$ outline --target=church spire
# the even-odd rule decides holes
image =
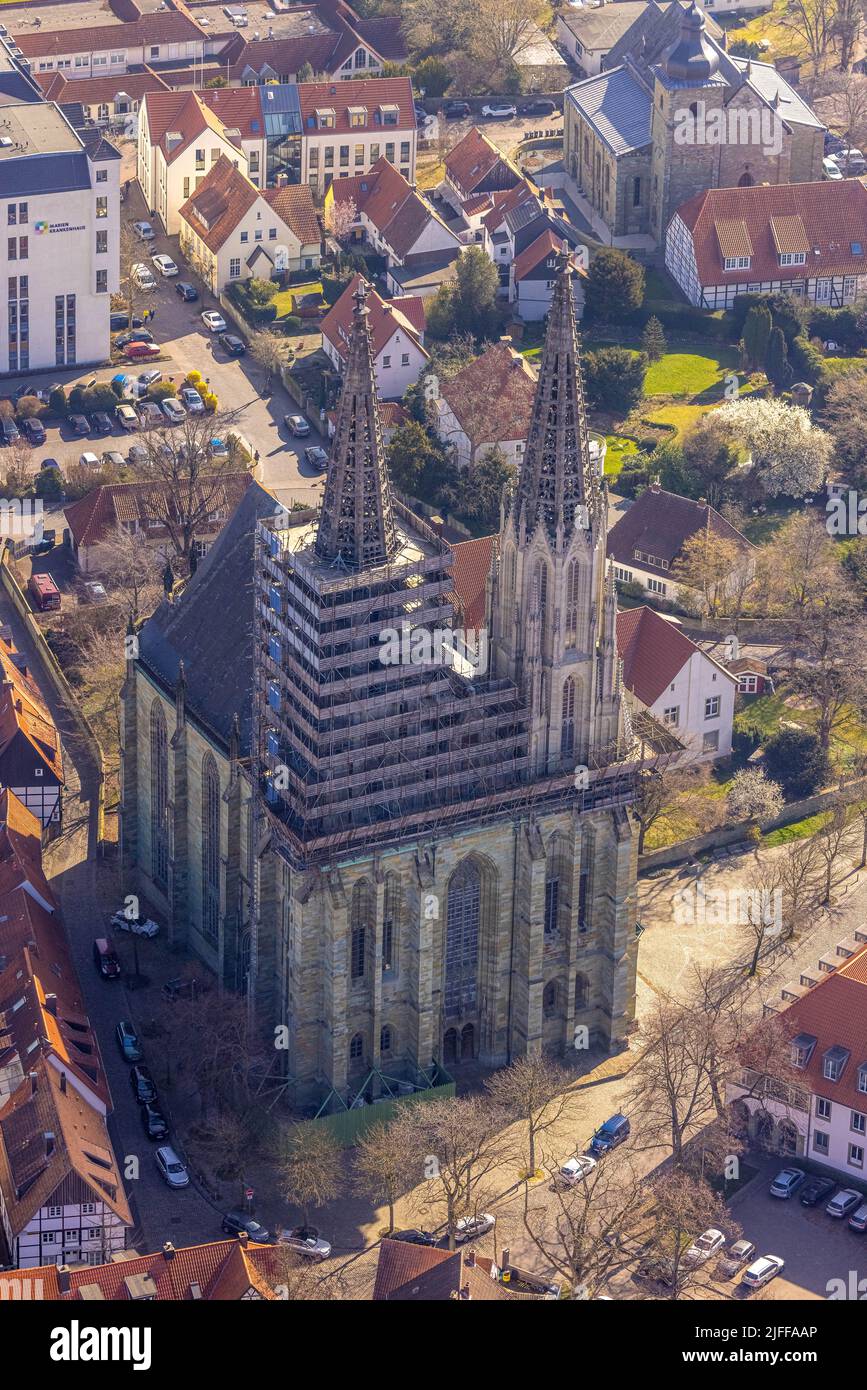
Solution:
[[[554,542],[560,529],[567,544],[576,526],[585,529],[590,526],[599,503],[590,459],[572,284],[572,265],[566,245],[558,256],[557,279],[551,304],[526,449],[521,466],[515,501],[516,520],[520,523],[522,511],[528,534],[541,522]]]
[[[365,282],[358,278],[343,387],[338,408],[336,426],[314,549],[321,559],[342,564],[350,570],[387,563],[398,549],[387,476],[377,396]]]

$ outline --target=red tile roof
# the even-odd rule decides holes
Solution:
[[[454,559],[451,573],[462,611],[462,623],[465,628],[477,630],[484,626],[486,613],[486,584],[491,565],[492,555],[499,539],[494,535],[455,543],[451,546]]]
[[[464,197],[468,197],[500,161],[510,167],[514,175],[511,186],[522,180],[518,171],[492,141],[478,127],[473,127],[462,140],[451,149],[445,159],[445,176]]]
[[[679,555],[686,541],[706,527],[716,536],[737,542],[747,551],[753,550],[751,543],[714,508],[652,485],[632,504],[608,534],[607,555],[625,566],[638,565],[645,571],[670,578],[671,564]],[[640,551],[643,558],[637,558],[635,551]],[[667,561],[667,568],[656,562]]]
[[[453,1299],[494,1301],[510,1299],[509,1291],[491,1276],[492,1262],[463,1249],[456,1252],[419,1246],[406,1242],[383,1239],[379,1249],[373,1301],[443,1301]]]
[[[78,101],[86,105],[111,104],[119,93],[123,92],[139,104],[148,92],[169,91],[168,86],[160,75],[148,68],[141,72],[86,78],[70,79],[63,73],[57,71],[33,74],[48,100],[59,102]]]
[[[688,661],[697,653],[710,660],[683,632],[678,626],[648,607],[643,606],[619,612],[617,616],[617,639],[618,653],[623,664],[623,678],[625,686],[647,707],[651,707]]]
[[[143,15],[140,19],[121,25],[92,26],[85,29],[72,28],[55,31],[17,32],[14,22],[10,19],[17,45],[26,58],[43,58],[78,52],[120,51],[155,45],[169,45],[204,40],[206,33],[188,14],[175,11],[157,11]]]
[[[561,248],[561,242],[550,229],[546,229],[536,240],[526,247],[515,259],[513,263],[513,276],[516,283],[522,279],[530,272],[536,269],[540,262],[547,257],[558,254]]]
[[[40,690],[11,640],[0,637],[0,671],[3,681],[0,691],[0,758],[16,736],[22,733],[38,758],[58,782],[63,783],[63,771],[58,731]]]
[[[130,1301],[133,1296],[126,1280],[148,1275],[155,1285],[155,1301],[223,1301],[241,1299],[250,1288],[266,1300],[278,1298],[273,1286],[285,1281],[285,1270],[281,1270],[279,1248],[264,1246],[248,1243],[245,1248],[236,1238],[187,1247],[175,1247],[169,1243],[159,1252],[90,1267],[70,1269],[68,1291],[62,1293],[56,1265],[4,1273],[0,1286],[0,1301],[13,1299],[15,1282],[42,1280],[44,1299],[78,1301],[83,1297],[82,1290],[95,1285],[107,1301]]]
[[[502,222],[505,216],[530,198],[538,196],[536,192],[526,180],[522,179],[518,184],[508,190],[498,191],[488,196],[492,199],[493,205],[492,210],[485,215],[482,220],[485,227],[489,234],[493,235]],[[464,204],[464,211],[468,210]]]
[[[367,302],[374,357],[379,355],[396,331],[403,331],[423,354],[428,356],[420,341],[420,335],[424,329],[424,302],[419,296],[403,296],[384,301],[374,289],[368,288]],[[342,294],[322,321],[321,331],[342,356],[346,351],[349,339],[354,307],[354,294],[362,276],[356,273]]]
[[[242,139],[258,135],[252,131],[252,123],[257,119],[261,123],[258,88],[239,89],[244,99],[230,103],[213,101],[225,94],[221,88],[204,92],[171,90],[147,93],[144,101],[150,142],[161,149],[167,163],[171,163],[205,130],[210,129],[226,138],[227,131],[240,130]],[[182,139],[170,146],[166,137],[171,133],[178,133]],[[225,121],[220,113],[226,112]]]
[[[439,385],[440,396],[445,400],[474,448],[481,444],[496,444],[527,439],[537,380],[523,358],[504,343],[498,343],[491,346],[479,357],[452,376],[441,379]]]
[[[269,188],[263,191],[263,196],[281,219],[297,238],[302,246],[320,245],[321,233],[311,190],[308,185],[287,185],[281,188]]]
[[[353,24],[354,29],[368,47],[374,50],[384,62],[405,63],[408,56],[407,44],[403,35],[401,15],[375,17],[368,19],[357,19]]]
[[[824,977],[805,994],[778,1015],[788,1037],[792,1039],[801,1033],[813,1036],[817,1041],[803,1076],[814,1094],[864,1113],[867,1109],[867,1094],[858,1088],[859,1069],[867,1065],[867,944],[831,973]],[[840,1080],[832,1083],[823,1076],[823,1053],[835,1046],[844,1047],[850,1053]]]
[[[758,281],[788,280],[833,274],[867,275],[867,189],[859,179],[810,183],[710,189],[685,202],[676,212],[692,235],[700,284],[725,284],[727,279]],[[721,248],[731,223],[742,223],[751,248],[750,270],[724,270]],[[805,264],[780,267],[778,247],[789,244],[795,234],[798,250],[809,245]],[[861,244],[862,254],[853,253],[852,244]]]
[[[392,164],[382,156],[365,174],[332,183],[331,193],[337,203],[353,200],[358,213],[362,213],[379,232],[395,255],[401,260],[409,254],[429,222],[436,221],[444,230],[448,230],[440,217]]]
[[[116,525],[126,522],[136,522],[141,526],[153,519],[154,514],[148,506],[148,498],[162,486],[157,482],[131,482],[97,487],[64,510],[76,546],[97,545]],[[199,486],[207,489],[207,499],[212,505],[208,509],[221,512],[225,522],[239,503],[244,491],[251,481],[250,473],[201,474]],[[162,531],[155,527],[151,533],[156,540],[162,537]],[[221,523],[213,529],[219,530]]]
[[[290,37],[245,41],[241,34],[233,34],[221,55],[224,64],[230,58],[229,81],[241,81],[247,67],[260,74],[267,66],[280,77],[289,77],[298,73],[305,63],[309,63],[314,72],[336,72],[343,60],[337,52],[341,41],[334,33],[328,32]]]
[[[220,155],[188,200],[179,208],[179,215],[192,229],[212,253],[217,253],[260,197],[259,191],[231,162],[225,155]]]
[[[307,134],[316,131],[316,109],[332,109],[335,113],[335,127],[321,133],[331,136],[361,131],[380,133],[385,141],[393,134],[417,130],[410,78],[404,77],[353,79],[343,81],[297,84],[302,120],[302,133]],[[350,127],[348,107],[366,107],[367,115],[364,127]],[[384,125],[380,117],[381,106],[394,106],[398,107],[397,125]]]

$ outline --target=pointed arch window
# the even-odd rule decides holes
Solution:
[[[576,702],[575,681],[573,677],[568,677],[564,684],[562,696],[561,745],[561,752],[563,756],[571,755],[575,749],[575,710]]]
[[[382,973],[392,972],[396,970],[400,903],[400,883],[396,874],[388,873],[385,880],[381,965]]]
[[[205,936],[216,942],[218,935],[220,908],[220,819],[221,801],[219,775],[214,757],[208,752],[203,761],[202,779],[202,929]]]
[[[566,578],[565,633],[565,648],[576,648],[577,642],[578,596],[580,575],[578,562],[573,560],[568,566]]]
[[[456,870],[449,883],[446,927],[444,1008],[448,1015],[457,1015],[474,1010],[476,1006],[481,892],[481,879],[478,865],[468,860]]]
[[[165,717],[160,702],[154,698],[150,712],[150,767],[151,789],[151,866],[152,878],[158,887],[166,890],[168,882],[168,766],[167,737]]]
[[[373,893],[372,886],[367,879],[362,879],[353,887],[351,915],[350,972],[352,982],[357,983],[363,981],[366,973],[366,957],[372,922]]]
[[[546,616],[548,585],[548,568],[544,561],[540,559],[536,563],[534,570],[531,601],[533,614],[539,616],[542,620],[543,628]]]

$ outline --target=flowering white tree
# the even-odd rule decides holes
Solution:
[[[348,240],[357,217],[357,207],[355,201],[352,197],[339,200],[332,195],[327,204],[324,214],[324,222],[326,230],[341,244]]]
[[[731,441],[749,450],[752,456],[754,474],[767,495],[799,497],[818,489],[827,474],[832,448],[831,438],[824,430],[814,424],[806,410],[777,400],[741,398],[726,402],[713,413],[713,418]]]
[[[764,819],[774,816],[781,810],[783,803],[783,796],[779,785],[768,778],[765,772],[759,768],[747,768],[736,773],[727,794],[727,807],[730,819],[737,821],[747,819]]]

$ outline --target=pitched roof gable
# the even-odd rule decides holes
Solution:
[[[608,535],[607,555],[623,565],[638,564],[644,569],[655,574],[666,575],[688,539],[704,528],[709,528],[714,535],[736,542],[749,552],[753,549],[751,543],[714,508],[652,485],[643,492],[614,525]],[[636,550],[642,554],[640,559],[635,555]],[[666,561],[665,567],[658,561]]]
[[[418,337],[424,328],[424,301],[417,296],[403,296],[384,301],[374,289],[368,289],[366,304],[369,314],[369,324],[375,357],[379,355],[397,331],[402,331],[423,355],[428,356]],[[347,351],[353,314],[355,291],[362,277],[357,272],[323,320],[321,326],[322,333],[343,357]]]
[[[689,639],[678,626],[647,606],[617,612],[617,653],[623,662],[623,683],[647,707],[651,707],[696,653],[718,668],[725,675],[730,675]]]
[[[179,213],[213,254],[218,252],[260,197],[259,191],[231,162],[226,156],[221,154],[190,197],[180,208]]]

